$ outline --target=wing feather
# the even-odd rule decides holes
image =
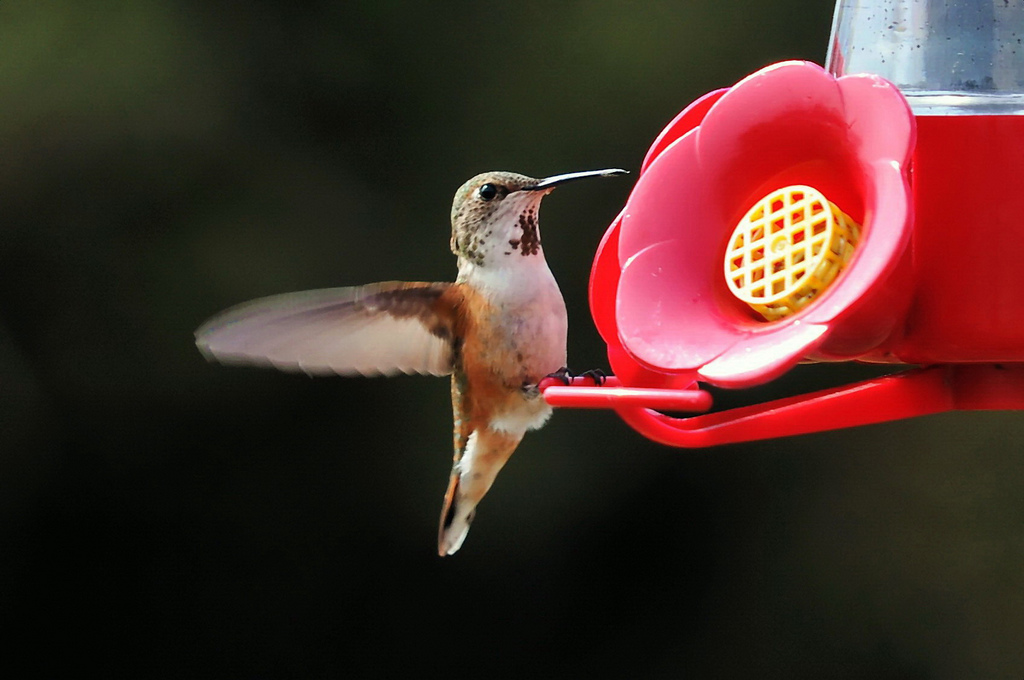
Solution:
[[[197,346],[208,358],[227,363],[271,365],[283,370],[302,371],[313,375],[334,373],[344,375],[391,375],[399,372],[444,375],[451,372],[453,359],[452,341],[454,312],[451,301],[452,284],[385,282],[358,287],[325,289],[278,295],[247,302],[220,313],[203,324],[195,333]]]

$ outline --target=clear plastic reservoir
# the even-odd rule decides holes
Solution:
[[[827,59],[829,70],[835,75],[875,73],[898,85],[917,115],[991,115],[1024,114],[1024,0],[838,0]]]

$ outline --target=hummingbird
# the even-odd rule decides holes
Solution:
[[[457,256],[458,274],[455,282],[386,282],[275,295],[241,304],[212,317],[195,332],[197,347],[209,359],[229,363],[266,365],[313,375],[392,375],[396,373],[450,375],[453,418],[453,464],[440,518],[438,554],[453,555],[463,544],[479,504],[527,431],[542,427],[553,411],[540,395],[539,382],[549,376],[566,379],[567,312],[561,293],[544,257],[538,219],[540,201],[557,186],[577,179],[627,174],[625,170],[609,169],[564,174],[538,179],[510,172],[490,172],[475,176],[457,189],[451,211],[451,251]]]

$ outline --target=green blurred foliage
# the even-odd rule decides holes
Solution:
[[[192,328],[227,305],[269,293],[391,279],[451,279],[447,216],[453,190],[477,171],[505,169],[539,175],[609,166],[636,168],[657,131],[691,100],[782,58],[824,59],[832,3],[808,0],[544,3],[279,2],[221,3],[139,0],[132,3],[0,2],[0,541],[0,608],[8,625],[9,668],[24,662],[43,676],[80,668],[133,677],[383,677],[435,672],[497,677],[611,677],[910,678],[1019,677],[1024,670],[1024,580],[1022,424],[1016,414],[952,415],[750,445],[681,452],[650,444],[608,413],[564,412],[526,441],[488,498],[463,551],[451,560],[434,556],[435,525],[450,460],[450,416],[446,381],[426,378],[324,380],[206,364],[192,346]],[[562,188],[544,203],[545,247],[570,307],[572,366],[605,366],[604,348],[589,319],[585,289],[594,248],[630,191],[630,181],[605,181]],[[810,366],[744,397],[759,401],[865,375],[861,368]]]

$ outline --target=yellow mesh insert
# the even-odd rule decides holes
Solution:
[[[770,321],[782,318],[800,310],[830,285],[852,256],[860,234],[860,226],[811,186],[792,185],[770,193],[755,204],[741,220],[730,237],[724,261],[725,276],[732,293]]]

